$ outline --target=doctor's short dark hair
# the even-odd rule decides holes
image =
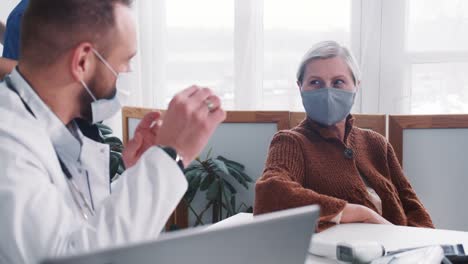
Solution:
[[[115,6],[118,4],[131,7],[133,0],[30,0],[22,19],[21,35],[20,60],[24,59],[29,63],[37,65],[45,65],[52,64],[59,56],[83,42],[90,42],[96,45],[99,50],[105,53],[107,48],[112,44],[109,40],[109,36],[115,24]]]

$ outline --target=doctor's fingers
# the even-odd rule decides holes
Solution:
[[[211,89],[205,87],[200,89],[199,91],[195,93],[187,100],[188,102],[189,114],[190,112],[192,117],[199,121],[205,120],[209,112],[213,111],[220,107],[221,103],[220,99],[215,95]]]
[[[216,128],[221,122],[225,120],[226,116],[225,111],[221,107],[221,101],[219,97],[215,96],[210,96],[203,102],[199,105],[199,109],[196,112],[194,118],[191,123],[195,130],[204,131],[207,135],[211,135]]]
[[[130,153],[136,153],[141,146],[143,142],[143,137],[140,133],[136,133],[133,139],[132,139],[127,142],[127,146],[124,148]]]
[[[190,97],[184,98],[178,95],[175,96],[170,103],[168,108],[167,115],[165,115],[165,119],[171,120],[175,119],[182,120],[182,122],[186,122],[192,118],[196,116],[201,104],[209,97],[214,94],[211,90],[207,88],[200,88],[193,93]]]
[[[163,123],[162,119],[160,119],[156,121],[150,129],[150,130],[152,134],[155,138],[154,140],[157,141],[157,136],[160,129]]]
[[[227,115],[225,111],[220,107],[217,108],[217,109],[213,111],[208,114],[208,119],[210,119],[213,123],[215,127],[216,127],[225,120]]]
[[[136,162],[139,150],[140,150],[143,144],[143,138],[141,134],[137,133],[134,138],[127,142],[127,143],[122,153],[122,158],[124,162],[126,168],[129,168],[133,166]]]
[[[151,112],[147,114],[146,114],[140,122],[137,127],[135,131],[135,134],[144,130],[151,129],[158,120],[160,120],[161,116],[161,113],[159,112]]]
[[[192,86],[176,94],[171,100],[169,104],[168,109],[176,109],[177,111],[181,111],[179,110],[184,107],[187,109],[186,112],[190,109],[186,106],[188,106],[189,98],[191,98],[201,90],[202,90],[200,87],[196,86]]]
[[[187,88],[175,95],[173,99],[177,100],[178,101],[183,101],[190,97],[195,93],[199,91],[201,89],[199,86],[193,85]]]
[[[199,117],[204,119],[207,118],[210,113],[214,112],[221,107],[221,101],[219,97],[215,95],[210,95],[212,96],[207,97],[204,101],[200,102],[198,107],[197,114],[201,116]]]
[[[188,99],[189,100],[196,103],[201,102],[205,100],[209,97],[214,95],[213,91],[210,89],[206,87],[202,87],[196,92],[191,95]]]

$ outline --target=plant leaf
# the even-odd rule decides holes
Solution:
[[[120,156],[115,154],[120,154],[115,152],[113,154],[111,151],[109,167],[110,171],[110,177],[113,178],[117,172],[120,165],[121,160]]]
[[[185,169],[184,168],[184,173],[185,173],[195,170],[200,170],[204,168],[198,164],[195,165],[191,165]]]
[[[226,175],[230,174],[229,173],[228,169],[223,161],[217,159],[213,159],[212,162],[215,164],[216,168],[217,169],[224,173]]]
[[[224,190],[224,186],[221,182],[221,188],[220,188],[224,197],[225,202],[223,203],[227,210],[230,216],[234,214],[234,211],[231,205],[230,200],[228,196],[226,191]]]
[[[238,171],[243,178],[244,178],[246,182],[253,182],[253,179],[252,178],[242,171]]]
[[[238,183],[239,182],[242,185],[247,189],[248,189],[248,186],[244,178],[245,177],[242,177],[238,171],[234,170],[230,170],[230,175],[236,179]]]
[[[202,181],[200,186],[200,190],[203,191],[207,190],[212,184],[215,179],[215,178],[212,174],[208,174]]]
[[[96,126],[99,130],[99,132],[100,132],[102,136],[111,135],[113,132],[111,128],[101,123],[97,123]]]
[[[231,206],[233,209],[234,211],[236,207],[236,197],[235,195],[231,195],[231,199],[230,202]],[[233,212],[236,213],[238,212]]]
[[[121,140],[118,137],[112,136],[108,137],[104,137],[104,143],[108,144],[112,144],[121,145],[123,144]]]
[[[202,178],[201,175],[196,175],[190,183],[187,191],[184,197],[188,202],[189,203],[191,203],[196,195],[197,192],[200,185],[201,179]]]
[[[211,157],[212,152],[212,148],[210,147],[206,156],[206,160],[210,159]]]
[[[207,192],[206,195],[206,199],[212,201],[216,200],[220,191],[220,187],[219,182],[218,180],[214,180],[209,187]]]
[[[223,179],[223,183],[226,185],[229,190],[231,194],[236,194],[237,192],[237,191],[233,185],[225,179]]]
[[[110,148],[110,150],[121,153],[123,152],[123,145],[120,145],[112,143],[113,144],[109,144]]]
[[[230,160],[222,156],[219,156],[216,158],[224,162],[228,166],[230,166],[242,171],[245,170],[245,166],[240,163],[236,162],[232,160]]]
[[[203,175],[201,174],[206,173],[203,169],[199,168],[195,168],[195,169],[187,171],[184,172],[186,173],[184,173],[188,181],[194,177],[194,176],[199,175]]]
[[[194,188],[198,189],[201,182],[202,176],[202,174],[197,174],[190,178],[189,183],[188,181],[189,185],[189,189]]]
[[[117,170],[117,173],[121,175],[125,170],[124,166],[122,165],[124,164],[119,164],[119,166]]]

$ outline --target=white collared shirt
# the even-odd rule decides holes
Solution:
[[[0,227],[0,263],[36,263],[45,258],[75,254],[121,245],[155,239],[160,232],[187,189],[187,183],[182,172],[175,162],[164,152],[155,146],[144,153],[137,164],[126,171],[113,186],[111,195],[109,183],[109,147],[91,140],[77,130],[78,139],[68,129],[38,96],[18,71],[14,70],[9,77],[15,88],[36,117],[32,116],[26,109],[18,95],[7,88],[5,82],[0,83],[0,219],[2,219]],[[85,221],[73,198],[57,158],[58,154],[72,175],[80,190],[92,201],[96,215]]]

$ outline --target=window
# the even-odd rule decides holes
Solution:
[[[276,110],[303,109],[295,82],[295,74],[299,62],[304,53],[316,42],[327,39],[333,39],[349,46],[351,42],[351,21],[353,3],[360,3],[360,0],[293,0],[289,1],[275,0],[252,1],[248,0],[202,0],[198,1],[184,0],[155,0],[150,2],[136,2],[137,13],[140,35],[140,75],[141,91],[134,103],[151,107],[164,108],[175,93],[192,84],[197,84],[213,88],[221,98],[225,109],[246,110],[255,110],[259,109]],[[156,98],[152,100],[145,98],[152,96]]]
[[[412,63],[410,68],[411,84],[411,99],[410,112],[414,114],[457,113],[468,112],[468,82],[465,77],[468,69],[468,62],[454,62],[453,59],[457,60],[468,55],[468,35],[465,31],[468,27],[468,2],[459,0],[440,1],[434,0],[412,0],[408,2],[407,31],[407,50]]]
[[[457,51],[468,51],[468,35],[466,31],[468,27],[468,2],[463,0],[411,0],[407,2],[407,30],[406,34],[407,40],[407,49],[411,52]]]
[[[168,92],[166,100],[167,104],[172,96],[180,90],[193,84],[198,84],[212,88],[221,97],[226,108],[234,109],[234,86],[233,82],[234,74],[234,38],[234,0],[200,0],[196,1],[190,0],[171,0],[166,2],[167,12],[167,72],[166,83]]]
[[[316,1],[304,0],[264,0],[264,47],[263,70],[263,93],[262,108],[269,110],[282,110],[286,109],[297,110],[303,109],[301,100],[296,83],[296,72],[302,56],[317,42],[325,40],[335,40],[344,45],[350,47],[351,41],[351,32],[352,0],[320,0]]]
[[[456,113],[468,113],[468,81],[466,77],[468,70],[468,63],[464,62],[456,62],[454,63],[437,63],[413,64],[411,68],[411,74],[412,78],[411,83],[412,90],[411,99],[411,114],[436,114],[445,113],[449,114]]]
[[[431,0],[413,0],[405,1],[397,0],[388,5],[390,9],[395,4],[394,10],[400,10],[400,14],[386,10],[388,22],[393,21],[398,21],[394,27],[384,28],[382,34],[393,34],[393,38],[386,38],[390,41],[387,48],[382,49],[382,53],[387,52],[392,55],[382,61],[383,67],[388,67],[389,71],[385,72],[386,76],[381,76],[383,80],[381,89],[387,95],[386,99],[394,103],[393,107],[382,107],[386,113],[416,114],[451,114],[468,112],[468,83],[465,78],[468,68],[468,35],[466,31],[468,27],[468,2],[461,0],[449,0],[445,1]],[[393,77],[396,81],[384,81]],[[397,40],[390,40],[399,38],[403,45]],[[393,93],[385,90],[394,89]],[[392,30],[395,33],[387,33]]]
[[[136,105],[164,108],[175,93],[193,83],[211,87],[222,99],[224,108],[238,110],[288,110],[297,111],[303,109],[296,82],[295,73],[302,56],[316,42],[324,40],[335,40],[349,47],[353,52],[361,66],[362,80],[354,112],[395,114],[426,113],[464,113],[468,109],[467,88],[463,76],[468,67],[468,2],[463,0],[292,0],[288,1],[280,0],[199,0],[156,0],[151,1],[137,1],[141,51],[140,92]]]

